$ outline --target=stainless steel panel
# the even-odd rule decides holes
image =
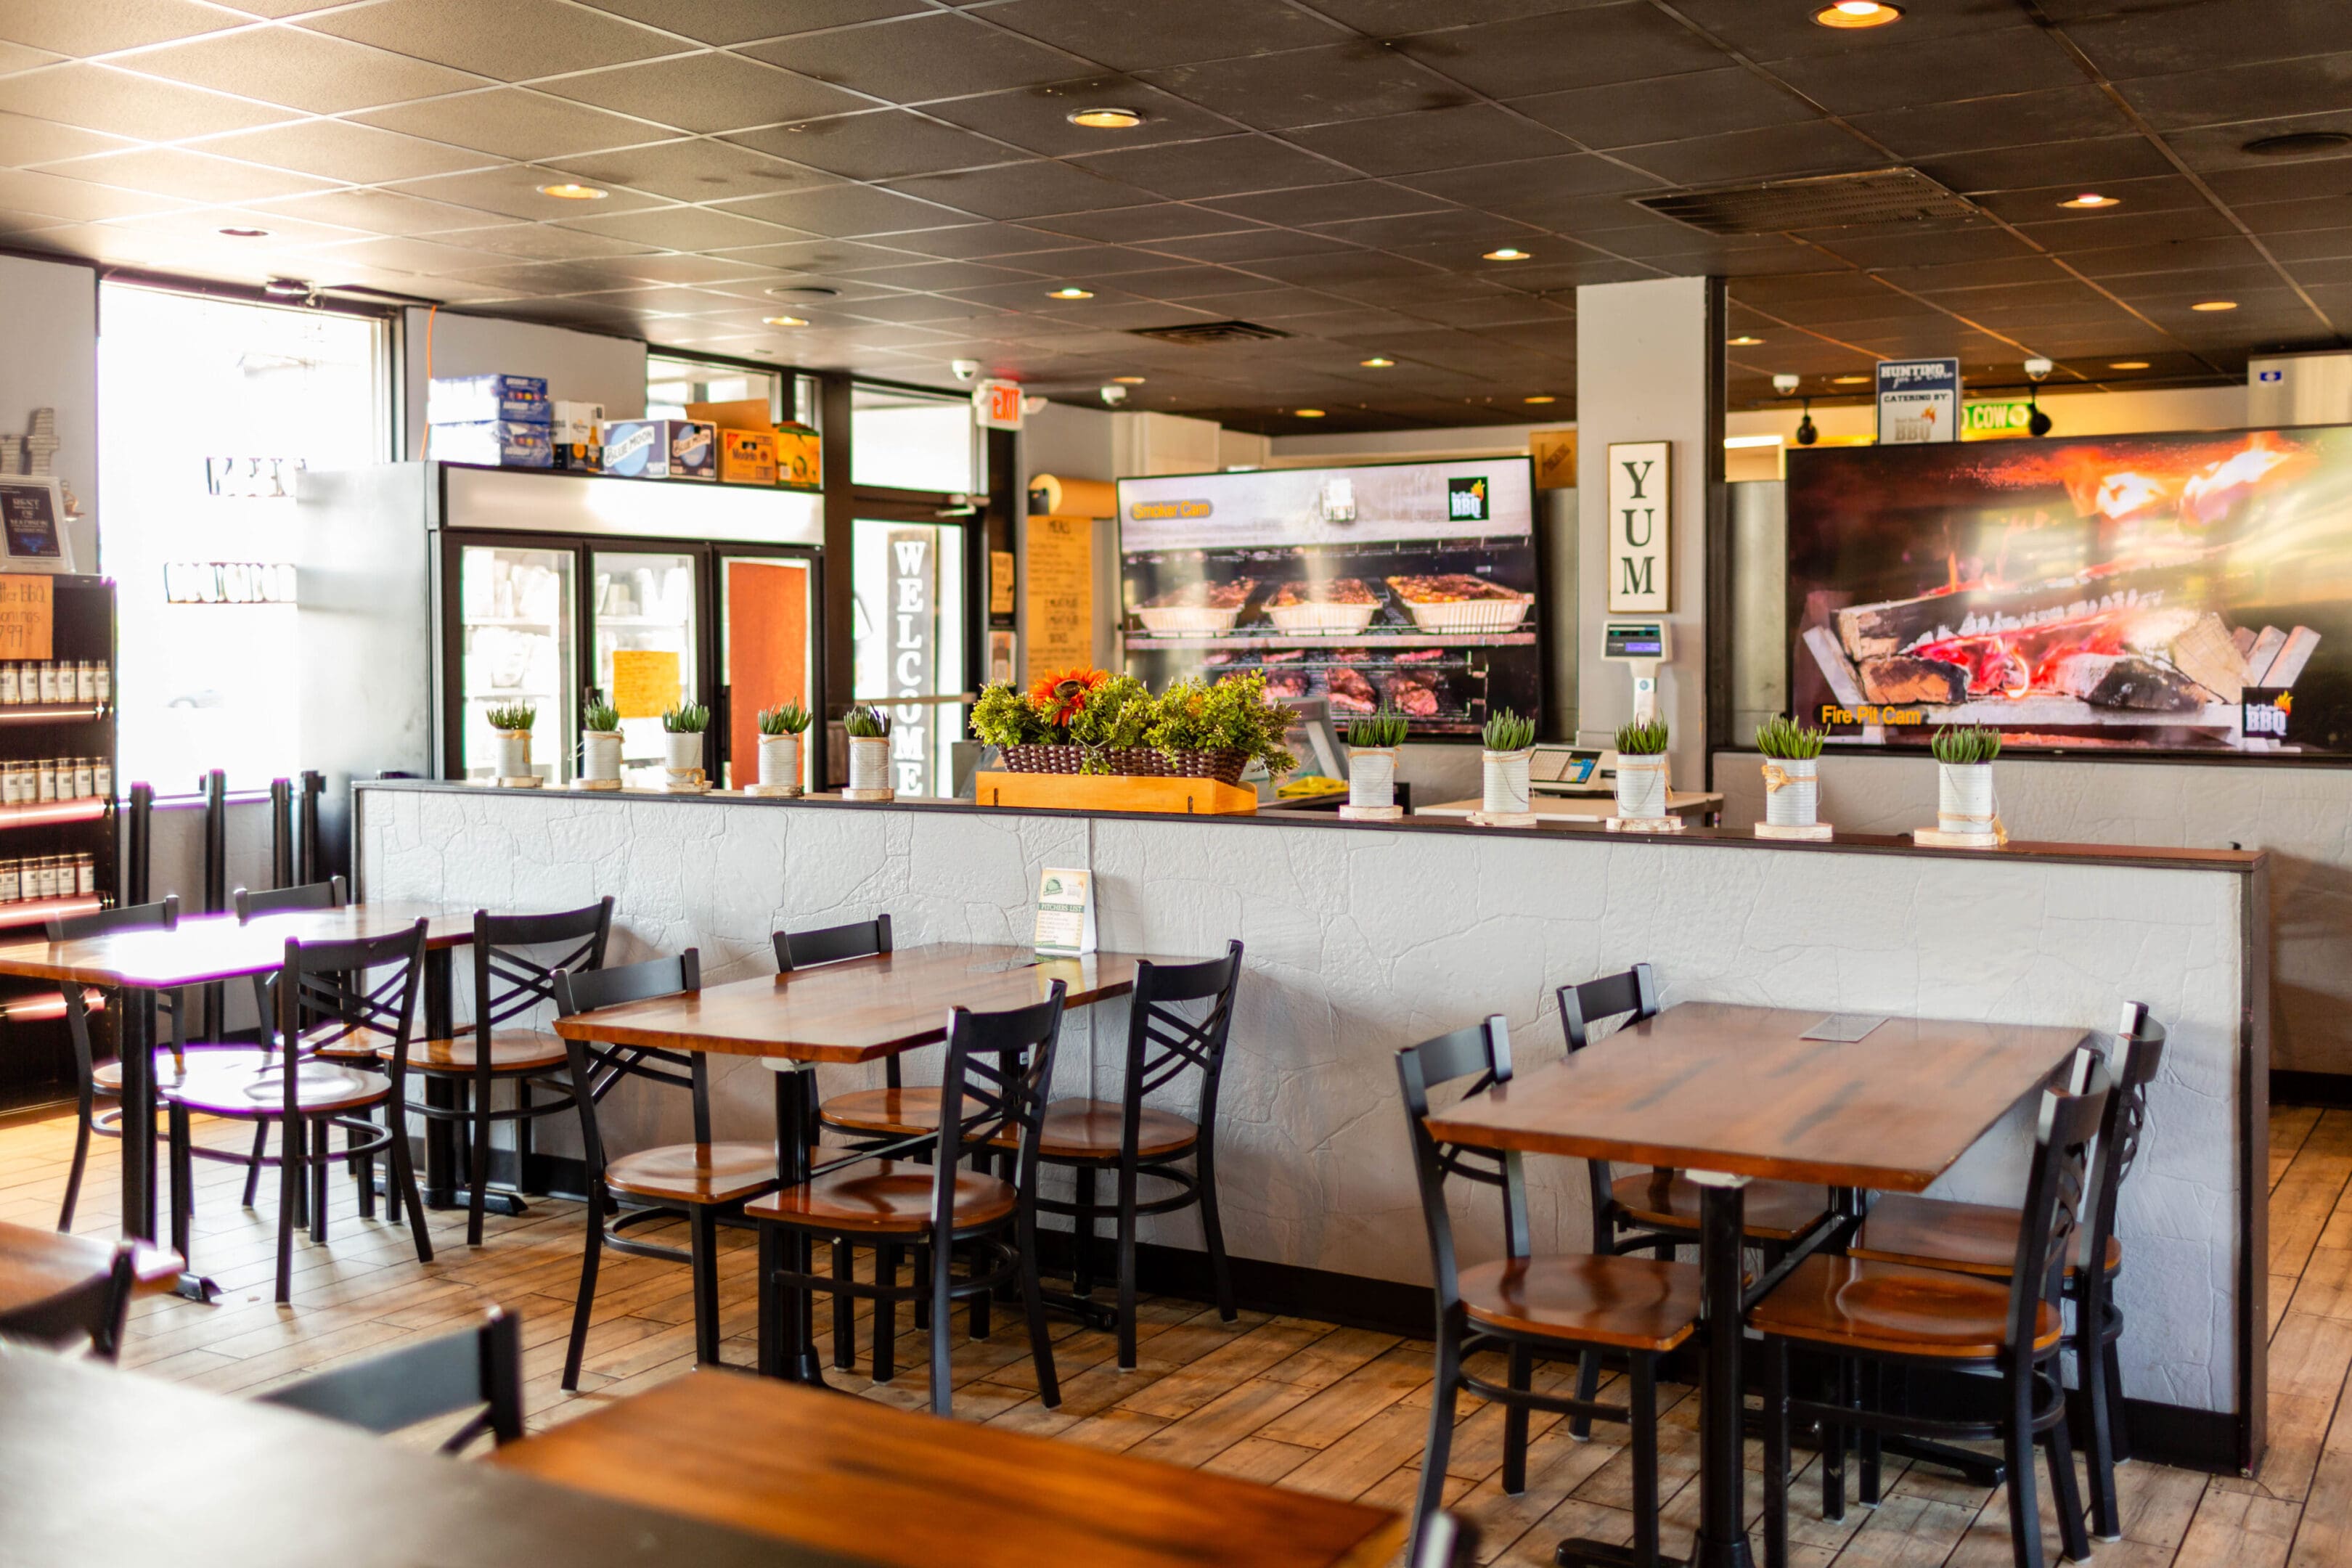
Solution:
[[[1731,743],[1738,747],[1750,745],[1761,719],[1786,711],[1788,700],[1787,551],[1785,482],[1755,481],[1727,484],[1730,560],[1731,624],[1726,644],[1731,652]]]

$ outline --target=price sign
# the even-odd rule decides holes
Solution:
[[[46,660],[53,658],[53,581],[46,575],[0,574],[0,658]]]

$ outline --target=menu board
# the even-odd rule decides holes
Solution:
[[[1046,672],[1090,665],[1093,660],[1093,519],[1070,516],[1032,515],[1025,521],[1026,570],[1024,626],[1027,677],[1034,680]]]
[[[1788,464],[1790,687],[1795,714],[1851,742],[1916,746],[1947,724],[1997,727],[2009,746],[2261,755],[2352,752],[2352,426],[1793,451]]]

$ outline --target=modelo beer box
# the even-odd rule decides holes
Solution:
[[[711,480],[717,478],[717,429],[710,424],[690,420],[621,420],[604,423],[602,461],[605,474],[630,477]]]
[[[719,479],[726,483],[773,485],[777,479],[776,436],[774,431],[724,429],[719,432]]]
[[[690,417],[713,423],[721,433],[720,479],[731,482],[816,487],[819,483],[819,443],[817,431],[798,424],[775,425],[771,418],[765,399],[689,403],[686,408]]]
[[[553,418],[545,378],[500,374],[483,374],[459,377],[434,378],[429,382],[426,419],[429,426],[500,422],[547,425]]]
[[[553,468],[589,472],[600,471],[602,405],[593,403],[557,401],[551,405],[553,412],[550,431],[553,458]]]
[[[545,468],[554,466],[549,424],[498,420],[432,425],[429,430],[428,455],[433,460],[469,465]]]

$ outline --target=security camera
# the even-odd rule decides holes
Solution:
[[[950,362],[951,372],[958,381],[968,382],[975,380],[982,369],[981,363],[973,360],[960,359]]]
[[[1105,405],[1117,406],[1127,400],[1129,390],[1126,386],[1115,384],[1106,384],[1099,388],[1099,395]]]
[[[1793,374],[1783,373],[1775,374],[1771,379],[1776,393],[1784,396],[1793,395],[1798,389],[1801,384],[1801,377]]]
[[[2054,370],[2053,362],[2047,357],[2036,356],[2026,359],[2022,366],[2024,373],[2032,382],[2039,383],[2047,379]]]

